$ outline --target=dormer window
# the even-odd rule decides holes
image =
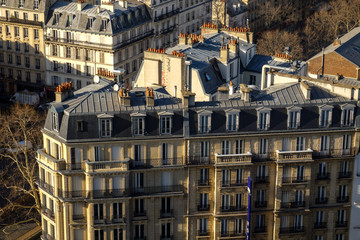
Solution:
[[[1,5],[4,6],[6,5],[6,0],[1,0]]]
[[[34,9],[38,9],[39,7],[39,0],[34,0]]]
[[[93,18],[88,18],[87,25],[87,29],[91,29],[93,26]]]
[[[232,109],[224,112],[226,112],[227,121],[226,123],[227,129],[227,131],[236,131],[238,129],[239,115],[239,110]]]
[[[24,6],[24,4],[25,0],[19,0],[19,8],[23,8]]]
[[[172,117],[173,113],[167,112],[161,112],[159,113],[160,119],[160,133],[163,134],[171,134],[172,130]]]
[[[291,129],[295,129],[300,127],[300,117],[301,109],[300,107],[296,107],[292,106],[294,107],[290,107],[286,110],[288,110],[288,128]]]
[[[258,113],[258,130],[268,130],[270,127],[270,115],[271,109],[269,108],[262,107],[257,109]]]
[[[109,20],[102,20],[101,24],[100,31],[106,31],[107,27],[107,21]]]
[[[139,136],[144,135],[145,129],[145,118],[146,114],[140,113],[133,113],[132,115],[131,113],[132,121],[132,128],[133,136]]]
[[[341,120],[341,126],[351,126],[353,125],[354,111],[355,106],[351,104],[345,104],[341,106],[342,111]]]
[[[54,112],[50,113],[52,114],[52,130],[53,130],[58,132],[59,130],[59,124],[58,113]]]
[[[59,23],[60,14],[55,14],[54,16],[54,20],[53,24],[56,25]]]
[[[323,105],[319,107],[319,116],[320,114],[319,122],[319,126],[322,127],[329,127],[331,125],[332,121],[332,114],[333,106],[325,105]]]
[[[207,110],[202,110],[198,112],[198,125],[199,133],[206,133],[210,131],[211,129],[211,116],[212,112]]]
[[[99,136],[102,137],[111,137],[112,133],[112,121],[113,115],[105,114],[101,114],[97,116],[99,120]]]
[[[73,20],[73,16],[72,15],[68,15],[67,18],[67,22],[66,26],[68,27],[72,26]]]

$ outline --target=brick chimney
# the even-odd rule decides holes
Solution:
[[[151,107],[154,106],[154,95],[153,90],[151,87],[150,90],[147,86],[146,91],[146,105],[147,107]]]
[[[61,102],[62,102],[68,98],[74,95],[73,94],[72,82],[66,82],[66,83],[59,85],[56,89],[55,97],[55,101],[60,103]]]
[[[131,98],[127,89],[123,88],[118,91],[118,92],[120,104],[122,106],[128,107],[131,106]]]
[[[87,4],[85,0],[78,0],[77,9],[78,11],[82,11],[83,9]]]

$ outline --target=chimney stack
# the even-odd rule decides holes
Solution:
[[[311,88],[306,82],[302,81],[300,83],[300,88],[306,100],[310,100],[311,98]]]
[[[83,9],[87,4],[85,1],[86,0],[78,0],[77,9],[78,11],[82,11]]]
[[[154,97],[153,88],[150,88],[150,90],[147,86],[146,91],[146,106],[149,107],[153,107],[154,105]]]
[[[220,101],[224,101],[229,99],[229,88],[225,86],[221,86],[223,87],[219,87],[218,90],[218,100]]]
[[[246,85],[244,84],[240,84],[240,89],[242,96],[242,100],[245,102],[250,102],[251,98],[250,99],[250,94],[252,90],[251,88],[246,87]]]
[[[233,81],[230,81],[229,88],[229,94],[230,96],[233,95],[234,91],[234,86],[232,82]]]
[[[73,93],[72,82],[66,82],[66,83],[59,85],[56,89],[55,97],[55,101],[60,103],[61,102],[62,102],[68,98],[73,96]]]
[[[182,103],[184,108],[187,108],[195,105],[195,93],[190,92],[192,91],[183,90],[181,91],[182,95]]]
[[[229,47],[228,45],[224,45],[221,47],[220,54],[220,59],[221,57],[220,61],[226,63],[228,62],[229,56]]]
[[[118,91],[120,103],[121,107],[122,106],[128,107],[131,106],[131,100],[128,90],[124,88],[122,88]]]

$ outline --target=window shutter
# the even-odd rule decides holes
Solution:
[[[331,126],[332,122],[332,114],[333,110],[331,109],[329,112],[329,119],[328,126]]]
[[[351,126],[353,123],[354,113],[354,109],[351,109],[350,111],[349,122]]]
[[[301,111],[298,111],[297,114],[296,123],[296,127],[300,127],[300,123]]]

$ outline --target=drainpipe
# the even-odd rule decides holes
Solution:
[[[261,85],[261,90],[265,89],[267,86],[266,87],[266,82],[265,75],[266,77],[265,69],[269,68],[267,69],[272,70],[270,69],[284,70],[293,72],[297,69],[286,67],[274,66],[268,65],[264,65],[262,68]]]

